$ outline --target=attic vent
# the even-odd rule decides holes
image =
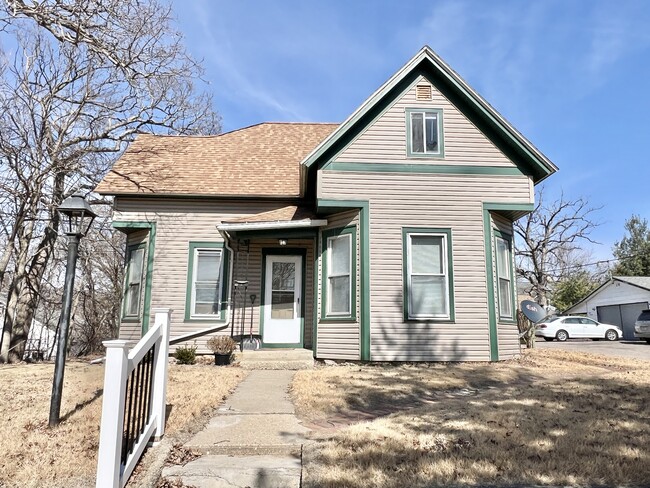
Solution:
[[[421,85],[417,85],[416,88],[416,99],[419,100],[427,100],[427,101],[432,99],[432,89],[431,85],[425,84]]]

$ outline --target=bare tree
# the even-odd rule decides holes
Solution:
[[[563,193],[558,200],[549,203],[545,201],[543,187],[537,193],[537,203],[533,212],[515,223],[517,275],[528,281],[532,298],[543,306],[549,305],[554,285],[581,261],[584,254],[582,246],[586,243],[596,243],[589,235],[600,224],[594,219],[594,215],[601,207],[593,207],[583,198],[565,199]]]
[[[215,133],[220,130],[219,119],[207,94],[197,91],[195,84],[201,73],[198,65],[184,52],[180,35],[172,28],[170,8],[155,1],[123,0],[117,1],[89,0],[85,2],[62,1],[24,2],[8,0],[0,4],[0,17],[4,22],[1,35],[10,39],[15,52],[0,52],[0,210],[3,217],[1,231],[5,247],[0,259],[0,286],[4,281],[7,304],[0,350],[0,361],[8,361],[10,348],[20,355],[34,315],[44,274],[53,257],[59,226],[56,209],[63,199],[78,190],[91,191],[127,144],[138,132],[190,133]]]

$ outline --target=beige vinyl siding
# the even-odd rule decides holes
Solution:
[[[411,164],[429,164],[433,163],[511,167],[516,166],[444,96],[432,85],[432,101],[416,100],[416,85],[430,83],[421,76],[396,102],[332,160],[339,162],[395,163],[407,161]],[[444,148],[444,158],[407,158],[406,108],[431,108],[442,109]]]
[[[356,255],[355,259],[356,275],[356,295],[354,301],[357,320],[353,322],[349,321],[336,322],[331,320],[321,321],[322,290],[325,285],[322,280],[322,257],[319,251],[318,268],[318,288],[317,309],[318,331],[316,357],[321,358],[333,359],[360,360],[360,302],[359,298],[360,284],[360,261],[359,257],[360,247],[359,217],[356,209],[355,210],[328,216],[328,225],[325,229],[332,229],[355,226],[357,230],[356,235]],[[322,250],[322,233],[319,233],[318,249]]]
[[[224,242],[216,227],[223,221],[272,210],[291,204],[286,202],[233,200],[134,198],[116,197],[113,217],[114,221],[145,221],[156,222],[156,241],[155,245],[151,308],[168,308],[172,310],[171,338],[219,324],[218,320],[197,320],[185,322],[185,310],[189,245],[190,241],[211,242]],[[248,296],[253,293],[257,295],[254,308],[254,333],[259,332],[259,315],[261,272],[261,248],[278,246],[277,239],[263,241],[252,239],[248,275],[249,281]],[[307,276],[305,297],[307,312],[305,324],[306,333],[305,344],[311,344],[311,328],[313,313],[311,306],[313,299],[313,275],[310,270],[314,257],[314,238],[298,241],[290,240],[288,247],[298,245],[307,248],[306,268]],[[205,343],[212,335],[207,335],[188,342],[199,346],[199,352],[206,352]],[[245,330],[247,334],[250,326],[250,301],[247,297]],[[238,269],[237,277],[245,276],[245,254],[242,254],[243,264]],[[241,316],[236,313],[235,320],[237,334],[239,329]],[[230,324],[217,334],[230,334]],[[231,314],[229,310],[225,321],[230,321]],[[234,263],[234,256],[230,255],[230,263]],[[149,323],[154,323],[152,313]]]
[[[142,316],[144,305],[144,301],[145,281],[144,277],[146,273],[147,257],[148,230],[140,230],[131,232],[127,235],[126,242],[127,249],[131,246],[145,244],[143,260],[143,276],[140,297],[140,315],[139,320],[120,320],[119,339],[132,341],[133,340],[139,340],[142,334]],[[123,317],[123,308],[124,304],[122,301],[120,311],[120,316]]]
[[[496,250],[494,244],[494,239],[492,239],[493,267],[493,277],[495,285],[495,294],[494,298],[495,308],[495,312],[497,319],[497,332],[499,351],[499,359],[504,360],[519,356],[520,352],[520,343],[518,335],[518,328],[516,323],[499,320],[498,305],[498,283],[496,265]],[[508,219],[496,213],[490,212],[492,228],[514,237],[513,232],[512,222]],[[516,319],[516,314],[519,307],[519,303],[513,303],[513,315]],[[514,239],[512,245],[512,259],[514,259]],[[516,280],[515,276],[512,276],[513,286]],[[513,271],[515,270],[513,261]],[[514,299],[517,300],[516,294]]]
[[[368,173],[320,171],[320,198],[329,199],[363,199],[369,201],[370,221],[371,360],[489,360],[489,335],[482,202],[530,203],[529,180],[524,176],[467,175],[398,173]],[[427,321],[403,321],[402,272],[402,227],[425,227],[450,228],[452,232],[452,246],[455,306],[455,323]]]

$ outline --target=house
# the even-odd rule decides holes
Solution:
[[[265,348],[309,348],[317,358],[383,361],[497,361],[519,354],[512,252],[512,222],[533,210],[534,186],[558,169],[428,47],[424,47],[341,124],[264,123],[212,137],[138,136],[96,190],[114,197],[114,226],[127,234],[126,280],[120,338],[138,338],[150,326],[152,307],[172,308],[172,333],[203,349],[211,334],[257,335]]]
[[[637,340],[634,336],[634,324],[643,310],[650,308],[650,277],[642,276],[614,276],[586,297],[568,309],[565,314],[583,314],[597,321],[619,326],[623,331],[623,340]]]

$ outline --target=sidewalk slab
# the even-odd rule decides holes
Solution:
[[[222,455],[204,456],[183,466],[176,466],[168,467],[163,470],[163,476],[172,479],[180,478],[185,485],[195,486],[197,488],[244,488],[248,487],[265,488],[299,488],[301,478],[301,464],[300,457],[286,456],[243,456],[235,457]]]
[[[251,372],[243,381],[220,409],[220,413],[257,413],[261,414],[268,413],[282,413],[291,414],[295,413],[295,409],[289,397],[287,390],[293,376],[294,371],[267,370]]]

